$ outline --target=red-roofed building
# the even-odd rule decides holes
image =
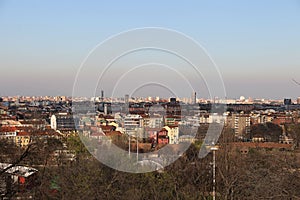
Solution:
[[[98,132],[94,132],[90,134],[90,138],[94,139],[95,140],[100,144],[103,145],[103,144],[107,145],[111,145],[112,141],[111,138],[107,137],[104,133],[105,132],[102,131]]]
[[[16,132],[17,128],[13,126],[4,126],[0,127],[0,132]]]
[[[0,128],[0,139],[5,139],[13,143],[15,142],[15,138],[17,134],[17,130],[16,127],[10,126],[3,126],[1,127]]]
[[[160,144],[169,144],[169,141],[168,130],[167,130],[164,128],[160,130],[157,135],[157,143]]]
[[[111,137],[118,136],[122,136],[123,134],[119,131],[112,131],[107,133],[104,135]]]
[[[116,127],[114,126],[109,125],[105,126],[100,126],[103,132],[106,134],[110,132],[115,131]]]
[[[272,123],[279,125],[288,123],[292,123],[293,121],[292,116],[280,115],[276,115],[272,121]]]

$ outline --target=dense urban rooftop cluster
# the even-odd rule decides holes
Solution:
[[[40,136],[45,137],[54,137],[65,136],[82,130],[86,136],[100,139],[100,135],[123,135],[142,138],[145,143],[151,143],[152,147],[158,144],[172,143],[177,144],[180,142],[192,137],[196,133],[185,133],[179,128],[186,126],[198,127],[216,122],[223,123],[232,129],[236,137],[244,141],[269,141],[278,142],[277,138],[266,136],[262,133],[251,133],[251,127],[260,124],[271,123],[282,127],[282,134],[279,139],[288,138],[283,125],[289,123],[300,123],[299,118],[300,102],[299,97],[294,103],[289,99],[279,101],[265,100],[256,101],[242,97],[236,101],[228,100],[226,104],[218,100],[211,101],[198,99],[183,101],[177,98],[163,99],[157,98],[129,98],[128,95],[123,98],[116,98],[114,102],[109,98],[99,97],[90,99],[82,98],[73,99],[77,107],[79,106],[82,115],[73,116],[72,109],[76,110],[75,104],[72,108],[72,101],[70,97],[61,96],[55,97],[2,97],[0,107],[0,136],[12,141],[17,145],[23,147],[29,144],[31,138]],[[85,110],[86,105],[90,104],[93,99],[93,115],[85,115],[91,110]],[[221,109],[214,109],[211,107],[220,107]],[[222,121],[223,116],[225,120]]]
[[[53,165],[59,164],[53,160],[63,155],[66,162],[73,162],[76,158],[76,152],[67,145],[67,138],[80,135],[102,145],[121,144],[122,148],[129,152],[136,152],[140,153],[156,151],[166,145],[170,145],[175,150],[181,143],[201,143],[210,124],[216,123],[224,125],[224,129],[229,130],[232,138],[230,145],[242,154],[247,154],[251,148],[290,150],[297,149],[299,144],[298,137],[290,130],[290,125],[300,124],[300,100],[293,101],[289,99],[278,101],[253,100],[242,98],[234,101],[228,100],[224,101],[216,99],[212,100],[191,99],[187,100],[176,98],[165,99],[155,98],[129,98],[128,94],[123,98],[112,99],[100,97],[89,99],[85,98],[55,97],[0,97],[0,138],[24,150],[37,141],[42,140],[46,142],[50,139],[61,141],[62,145],[55,147],[51,153],[51,157]],[[18,168],[14,168],[4,172],[18,179],[17,184],[23,184],[27,179],[39,171],[35,169],[24,177],[21,173],[10,173]],[[2,154],[1,166],[7,166],[11,166],[12,159]],[[5,171],[5,167],[0,168]],[[6,191],[2,186],[2,191]]]

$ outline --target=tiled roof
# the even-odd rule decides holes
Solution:
[[[17,136],[29,136],[31,135],[27,132],[17,132]]]
[[[9,126],[3,126],[1,127],[0,128],[0,132],[14,132],[18,129],[16,127],[12,126],[13,127]]]
[[[123,134],[119,131],[112,131],[107,133],[106,132],[106,136],[113,136],[118,135],[116,136],[120,136]]]
[[[90,135],[91,137],[96,136],[104,136],[106,135],[102,132],[95,132]]]

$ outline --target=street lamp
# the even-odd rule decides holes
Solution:
[[[130,159],[131,144],[130,138],[130,134],[128,134],[129,141],[129,145],[128,148],[129,150],[128,153]]]
[[[136,158],[138,163],[138,129],[136,132],[136,142],[137,148],[136,146],[137,149],[135,150],[137,151]]]
[[[210,147],[210,149],[213,153],[213,200],[215,200],[216,193],[215,189],[216,191],[216,170],[215,172],[216,165],[216,161],[215,163],[216,159],[216,152],[218,149],[218,145],[217,147],[214,143],[211,145],[214,145]]]

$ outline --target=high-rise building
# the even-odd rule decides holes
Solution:
[[[191,99],[191,104],[195,104],[196,102],[196,92],[192,92]]]
[[[298,97],[297,100],[297,104],[300,104],[300,97]]]
[[[105,91],[101,90],[101,99],[99,100],[103,101],[104,99],[104,92]]]
[[[125,96],[125,104],[128,104],[129,102],[129,95],[127,93]]]
[[[292,105],[292,100],[289,98],[285,98],[284,101],[285,108],[286,110],[290,110],[290,106]]]
[[[127,115],[129,112],[129,96],[127,93],[125,96],[124,102],[125,102],[124,107],[124,111]]]
[[[231,127],[234,128],[235,134],[236,136],[243,137],[246,133],[246,135],[250,133],[250,116],[247,114],[233,114],[232,117],[231,123]]]
[[[291,105],[292,103],[291,99],[290,98],[286,98],[285,100],[284,98],[284,105]]]
[[[105,114],[103,115],[112,114],[112,107],[111,103],[107,102],[101,102],[98,104],[98,108],[97,110],[101,113]]]

